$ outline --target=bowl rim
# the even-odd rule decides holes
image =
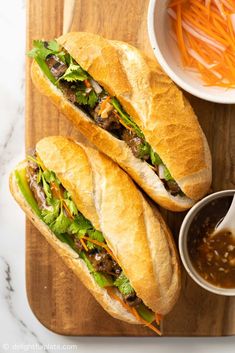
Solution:
[[[197,215],[201,208],[209,203],[213,200],[227,196],[231,196],[235,194],[235,189],[227,189],[229,190],[224,190],[213,193],[204,198],[194,205],[189,211],[185,217],[183,221],[180,229],[178,243],[179,247],[179,251],[182,262],[187,272],[192,279],[200,286],[208,291],[218,295],[229,296],[235,296],[235,288],[228,288],[218,287],[210,283],[203,279],[201,275],[197,272],[192,263],[187,250],[187,243],[188,231],[193,219]]]
[[[156,2],[158,0],[150,0],[148,8],[147,21],[148,33],[151,45],[155,55],[159,63],[163,69],[174,82],[183,89],[193,95],[204,100],[216,103],[229,104],[235,104],[235,88],[234,90],[234,97],[224,97],[224,93],[222,96],[219,94],[204,92],[203,89],[203,84],[200,89],[198,89],[193,87],[178,76],[170,67],[164,57],[158,45],[155,33],[155,28],[154,21]]]

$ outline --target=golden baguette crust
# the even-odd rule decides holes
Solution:
[[[87,186],[86,173],[89,177],[92,173],[92,185],[86,192],[91,195],[95,212],[95,219],[99,219],[98,229],[102,231],[109,246],[113,252],[138,295],[149,308],[162,314],[169,312],[178,297],[180,285],[179,265],[177,259],[177,255],[172,246],[173,241],[168,230],[162,228],[162,219],[159,213],[157,217],[155,208],[151,209],[128,175],[121,170],[114,162],[96,150],[74,142],[64,137],[49,137],[41,140],[36,146],[37,153],[47,169],[54,171],[64,186],[71,194],[79,209],[81,209],[77,201],[82,199]],[[84,205],[82,214],[93,223],[93,217]],[[83,149],[82,157],[79,157],[80,165],[75,164],[77,156]],[[168,292],[172,291],[173,286],[174,296],[168,296]],[[79,177],[79,171],[83,168],[83,175]],[[76,189],[70,187],[76,184]],[[151,239],[156,237],[156,243]],[[162,284],[168,282],[162,289]],[[148,217],[144,216],[149,213]],[[162,249],[161,253],[158,249]]]
[[[35,84],[43,94],[48,96],[54,103],[96,147],[109,156],[131,175],[134,180],[148,193],[151,198],[162,206],[174,211],[182,211],[191,207],[195,201],[201,198],[208,191],[211,181],[211,158],[207,142],[194,113],[190,105],[181,92],[165,74],[154,60],[148,58],[137,49],[123,42],[111,41],[94,34],[82,32],[74,32],[62,36],[58,40],[82,67],[86,70],[112,95],[116,96],[127,111],[141,128],[145,135],[147,140],[160,156],[187,197],[173,197],[168,193],[160,180],[147,164],[134,157],[129,147],[122,141],[118,140],[95,124],[82,112],[66,100],[58,89],[49,82],[35,62],[32,66],[32,77]]]
[[[161,216],[155,206],[151,207],[137,188],[128,176],[110,160],[104,161],[104,156],[97,151],[91,148],[86,148],[86,152],[91,164],[93,170],[95,193],[96,207],[99,213],[100,226],[111,249],[114,253],[138,295],[152,310],[165,314],[170,311],[177,299],[180,288],[180,272],[177,254],[172,237]]]
[[[155,60],[151,59],[134,47],[124,42],[108,40],[92,33],[78,32],[72,32],[59,37],[58,41],[81,66],[85,70],[107,90],[111,95],[116,96],[126,110],[140,127],[149,143],[159,155],[185,194],[195,200],[199,199],[208,191],[211,181],[211,160],[209,148],[205,137],[191,106],[183,94],[162,70]]]
[[[62,92],[53,85],[45,76],[35,61],[33,61],[31,69],[31,75],[35,85],[43,95],[46,95],[55,105],[58,109],[64,113],[67,117],[79,130],[85,136],[101,151],[107,155],[120,165],[143,189],[151,198],[163,207],[173,211],[183,211],[193,206],[194,201],[186,197],[177,196],[175,197],[171,196],[166,190],[163,184],[157,175],[149,166],[146,162],[142,161],[134,156],[131,150],[125,142],[114,137],[109,133],[94,123],[95,122],[81,110],[64,98]]]
[[[18,188],[14,173],[14,170],[10,176],[9,184],[12,195],[34,225],[42,234],[63,260],[66,265],[74,272],[85,286],[104,309],[112,316],[117,319],[125,321],[131,324],[139,324],[141,323],[117,301],[113,299],[108,295],[107,291],[98,285],[90,274],[87,267],[83,261],[79,258],[77,253],[66,244],[61,242],[51,231],[47,225],[38,218],[25,200]],[[18,170],[26,167],[26,162],[22,161],[16,168]]]
[[[113,252],[138,295],[149,308],[158,313],[165,314],[169,312],[177,300],[180,289],[180,269],[177,255],[172,237],[160,215],[154,206],[150,206],[129,177],[112,161],[96,150],[84,146],[64,137],[49,137],[39,141],[36,147],[37,153],[47,168],[54,171],[66,189],[71,193],[74,200],[80,210],[80,203],[87,186],[86,178],[92,176],[92,184],[89,180],[88,192],[92,199],[88,209],[83,206],[83,213],[85,217],[90,216],[90,209],[92,201],[95,212],[94,218],[89,218],[92,222],[98,218],[98,228],[102,231],[109,246]],[[76,158],[79,158],[80,165],[76,165]],[[82,169],[82,177],[78,174]]]

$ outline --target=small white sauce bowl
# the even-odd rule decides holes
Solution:
[[[208,204],[215,200],[220,199],[218,198],[229,196],[234,196],[235,190],[223,190],[225,191],[220,191],[212,194],[206,197],[193,206],[186,216],[181,226],[179,237],[179,250],[181,259],[184,266],[187,272],[192,279],[200,286],[210,292],[221,295],[228,296],[235,296],[235,288],[226,288],[218,287],[208,282],[197,272],[192,263],[189,255],[187,243],[188,237],[188,233],[193,220],[203,207]]]
[[[167,10],[167,5],[170,0],[150,0],[148,11],[148,31],[151,45],[158,62],[159,62],[163,69],[173,81],[183,89],[193,95],[208,101],[219,103],[235,104],[235,89],[230,89],[219,87],[209,87],[205,86],[197,73],[193,72],[188,69],[184,68],[181,62],[180,53],[177,44],[170,34],[170,19]]]

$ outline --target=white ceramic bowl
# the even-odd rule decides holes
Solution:
[[[167,8],[168,0],[150,0],[148,12],[148,30],[150,41],[156,57],[158,61],[164,70],[173,81],[182,88],[193,95],[206,100],[218,103],[235,104],[235,89],[228,89],[217,87],[208,87],[204,86],[202,81],[197,74],[189,71],[183,68],[176,42],[170,35],[170,21],[169,16],[167,13]]]
[[[181,226],[179,237],[179,250],[181,259],[184,266],[186,270],[192,279],[199,285],[203,288],[213,293],[221,295],[230,296],[235,296],[235,288],[227,289],[218,287],[204,280],[196,270],[192,264],[188,251],[187,243],[188,237],[188,232],[192,222],[195,217],[201,209],[212,201],[223,197],[230,196],[234,196],[235,190],[223,190],[225,191],[220,191],[212,194],[206,197],[192,207],[190,211],[187,214]]]

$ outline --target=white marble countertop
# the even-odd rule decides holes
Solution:
[[[110,352],[111,348],[113,353],[121,351],[138,353],[145,350],[149,353],[156,352],[180,352],[184,351],[194,353],[198,352],[229,353],[235,352],[235,337],[208,339],[195,339],[158,338],[154,339],[140,338],[93,338],[65,337],[54,334],[41,325],[31,312],[27,300],[25,286],[25,236],[24,217],[23,213],[12,199],[8,187],[8,176],[10,171],[16,163],[24,157],[24,85],[25,31],[25,0],[10,0],[1,2],[0,15],[1,49],[0,58],[1,75],[0,86],[0,213],[1,235],[0,258],[0,352],[28,351],[65,352]]]

